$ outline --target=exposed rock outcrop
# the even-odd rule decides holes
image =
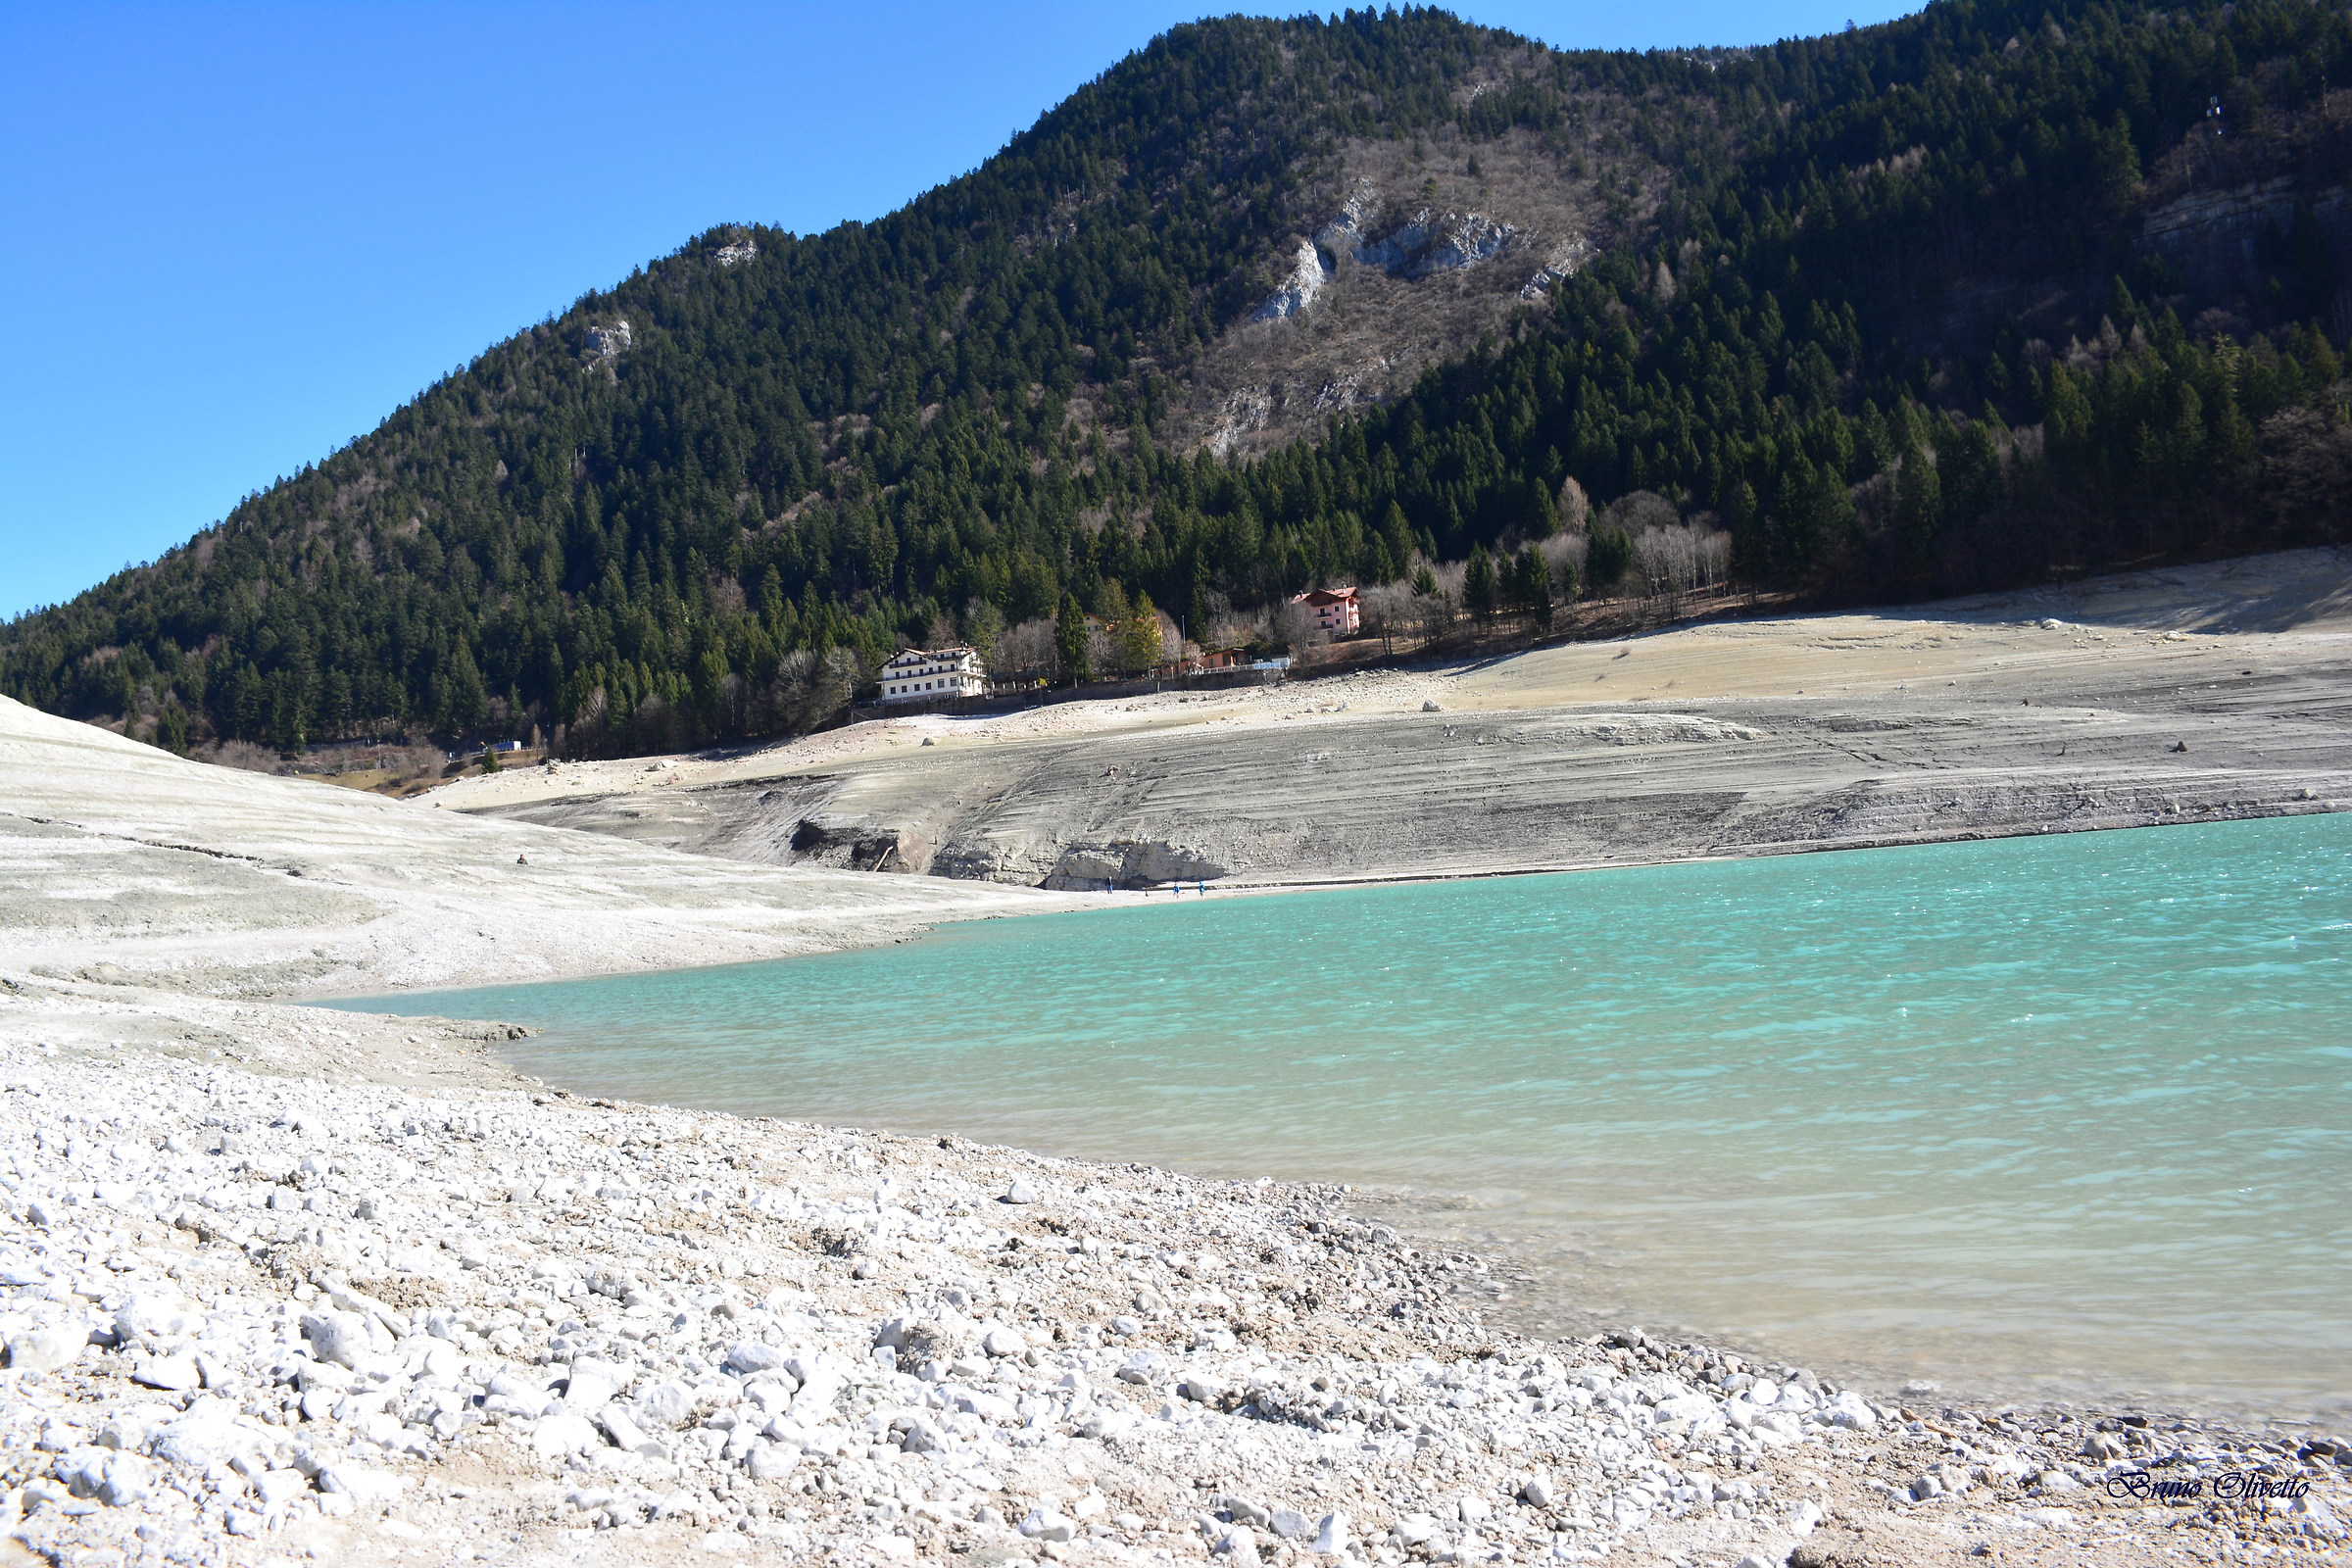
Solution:
[[[1463,270],[1498,254],[1518,231],[1512,225],[1476,212],[1437,212],[1425,207],[1415,210],[1386,233],[1360,242],[1355,249],[1356,260],[1399,277],[1419,278],[1438,271]]]
[[[1329,275],[1329,269],[1313,241],[1302,239],[1298,242],[1292,272],[1255,312],[1257,319],[1278,319],[1302,313],[1321,290]]]
[[[1053,891],[1097,891],[1109,884],[1121,887],[1148,887],[1220,879],[1228,874],[1227,868],[1209,858],[1158,842],[1126,842],[1073,846],[1065,850],[1042,885]]]
[[[582,357],[588,368],[595,368],[608,365],[633,346],[633,332],[629,320],[622,318],[607,325],[590,327],[585,333]]]

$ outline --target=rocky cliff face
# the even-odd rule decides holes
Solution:
[[[2181,278],[2200,295],[2239,301],[2237,315],[2252,315],[2276,275],[2283,286],[2308,287],[2313,279],[2296,274],[2321,269],[2340,279],[2352,269],[2352,184],[2316,182],[2308,172],[2294,172],[2223,188],[2192,189],[2149,212],[2143,220],[2140,249],[2177,267]],[[2324,249],[2319,256],[2296,254],[2315,238]],[[2308,229],[2299,248],[2296,233],[2307,224]]]
[[[1327,416],[1399,394],[1430,366],[1465,354],[1484,333],[1503,331],[1517,311],[1546,308],[1551,283],[1576,271],[1600,250],[1644,237],[1673,174],[1621,132],[1621,105],[1595,97],[1589,120],[1576,133],[1543,136],[1521,130],[1474,145],[1452,134],[1410,141],[1360,140],[1348,144],[1326,169],[1304,171],[1290,236],[1266,257],[1261,302],[1188,367],[1189,396],[1170,429],[1178,442],[1248,458],[1318,428]]]

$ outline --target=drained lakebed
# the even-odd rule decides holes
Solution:
[[[336,1003],[378,1011],[505,1018],[546,1031],[510,1049],[515,1065],[572,1091],[730,1111],[964,1135],[1066,1155],[1148,1162],[1214,1174],[1350,1182],[1408,1230],[1499,1258],[1493,1315],[1543,1331],[1642,1322],[1887,1384],[1933,1379],[1954,1393],[2091,1397],[2288,1414],[2341,1409],[2352,1390],[2352,817],[2322,816],[1250,898],[1183,896],[1141,907],[949,925],[902,946],[754,964]]]

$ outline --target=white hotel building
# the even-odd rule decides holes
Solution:
[[[879,672],[880,700],[885,703],[916,702],[984,695],[989,685],[975,650],[966,648],[932,651],[906,650],[889,661]]]

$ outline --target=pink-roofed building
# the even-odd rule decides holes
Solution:
[[[1349,585],[1332,589],[1317,589],[1293,596],[1289,603],[1304,606],[1315,614],[1319,629],[1334,637],[1356,632],[1361,624],[1357,590]]]

